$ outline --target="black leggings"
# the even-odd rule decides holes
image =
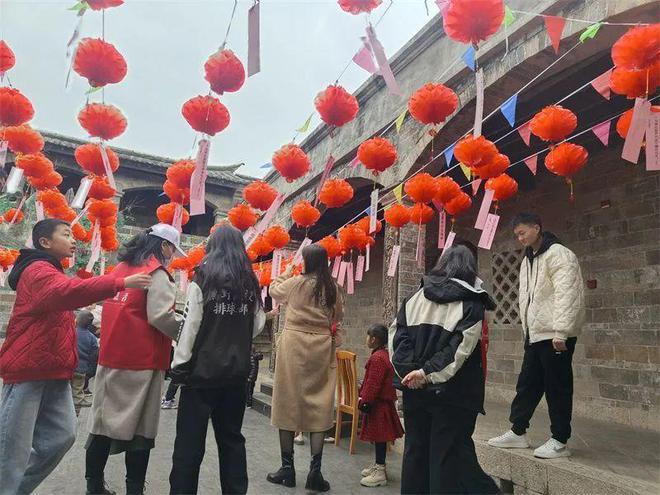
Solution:
[[[281,451],[285,453],[293,453],[294,449],[294,441],[295,433],[294,431],[282,430],[280,428],[279,433]],[[310,448],[312,456],[322,454],[326,432],[313,432],[309,434],[310,438]]]
[[[85,477],[92,479],[99,479],[103,477],[106,464],[109,457],[112,439],[106,436],[91,434],[86,453],[86,470]],[[146,474],[148,466],[150,454],[150,450],[125,451],[126,479],[131,481],[142,482],[146,479]]]
[[[375,458],[376,464],[385,465],[386,461],[387,447],[387,442],[375,442]]]

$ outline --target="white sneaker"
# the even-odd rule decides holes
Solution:
[[[361,485],[366,487],[370,487],[387,486],[387,480],[386,469],[385,465],[376,464],[370,474],[366,476],[361,479]]]
[[[305,443],[304,437],[302,432],[301,431],[294,439],[294,443],[297,445],[304,445]]]
[[[534,456],[540,458],[547,459],[551,459],[565,457],[569,457],[571,454],[570,450],[566,447],[566,444],[560,442],[554,438],[550,438],[546,443],[534,450]]]
[[[528,448],[530,446],[525,434],[521,435],[517,435],[512,431],[510,430],[505,433],[497,437],[492,438],[488,440],[487,444],[494,447],[505,448]]]
[[[375,463],[371,465],[363,469],[362,468],[361,475],[362,477],[366,477],[370,475],[372,471],[376,468],[376,464]]]

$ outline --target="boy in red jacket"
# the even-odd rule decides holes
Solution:
[[[36,249],[23,249],[9,276],[9,286],[16,291],[16,299],[7,329],[6,339],[0,351],[0,378],[4,381],[0,403],[0,495],[12,495],[32,492],[54,469],[75,441],[76,419],[70,385],[70,381],[78,362],[75,323],[73,310],[112,297],[124,288],[146,288],[150,282],[149,275],[137,274],[123,279],[108,275],[87,279],[69,278],[63,273],[61,261],[74,253],[75,243],[68,223],[55,219],[47,219],[36,223],[32,232],[32,241]]]

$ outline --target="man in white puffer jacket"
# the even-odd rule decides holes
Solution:
[[[576,255],[562,244],[554,234],[542,231],[541,219],[536,214],[522,213],[514,218],[512,225],[516,236],[525,249],[525,256],[520,267],[519,306],[522,324],[524,343],[524,357],[516,388],[516,396],[512,404],[510,418],[512,429],[504,434],[487,441],[492,446],[506,448],[528,448],[529,444],[525,434],[533,414],[541,399],[545,393],[551,422],[552,438],[534,451],[534,456],[542,458],[553,458],[571,456],[566,444],[571,434],[572,397],[573,391],[572,358],[577,338],[584,322],[585,313],[583,279]]]

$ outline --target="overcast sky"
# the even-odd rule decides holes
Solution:
[[[227,94],[221,99],[231,113],[230,127],[212,139],[211,162],[217,164],[246,163],[240,172],[260,176],[265,172],[258,167],[269,161],[273,151],[289,141],[313,110],[313,97],[334,80],[359,48],[365,25],[364,15],[354,16],[342,11],[335,0],[261,0],[261,72],[250,78],[238,93]],[[223,42],[234,0],[127,0],[123,6],[106,10],[105,27],[106,40],[114,44],[127,60],[129,74],[121,83],[106,87],[105,102],[118,106],[128,119],[128,131],[111,143],[117,146],[174,158],[188,157],[196,135],[180,114],[181,105],[191,97],[208,92],[208,83],[204,80],[203,63]],[[73,73],[69,90],[64,89],[66,68],[65,47],[77,21],[74,12],[67,10],[76,0],[0,0],[0,24],[2,36],[15,52],[18,63],[8,74],[13,85],[32,100],[36,114],[31,124],[37,128],[82,138],[88,137],[75,118],[85,102],[86,80]],[[389,56],[393,55],[429,20],[423,0],[396,0],[376,30]],[[247,65],[247,12],[253,0],[240,0],[228,44]],[[89,11],[84,16],[82,36],[101,37],[101,13]],[[369,75],[353,64],[339,82],[353,92]],[[372,15],[377,20],[388,6],[390,0],[386,0]],[[431,17],[437,13],[437,6],[428,0]],[[310,131],[320,120],[316,114]]]

